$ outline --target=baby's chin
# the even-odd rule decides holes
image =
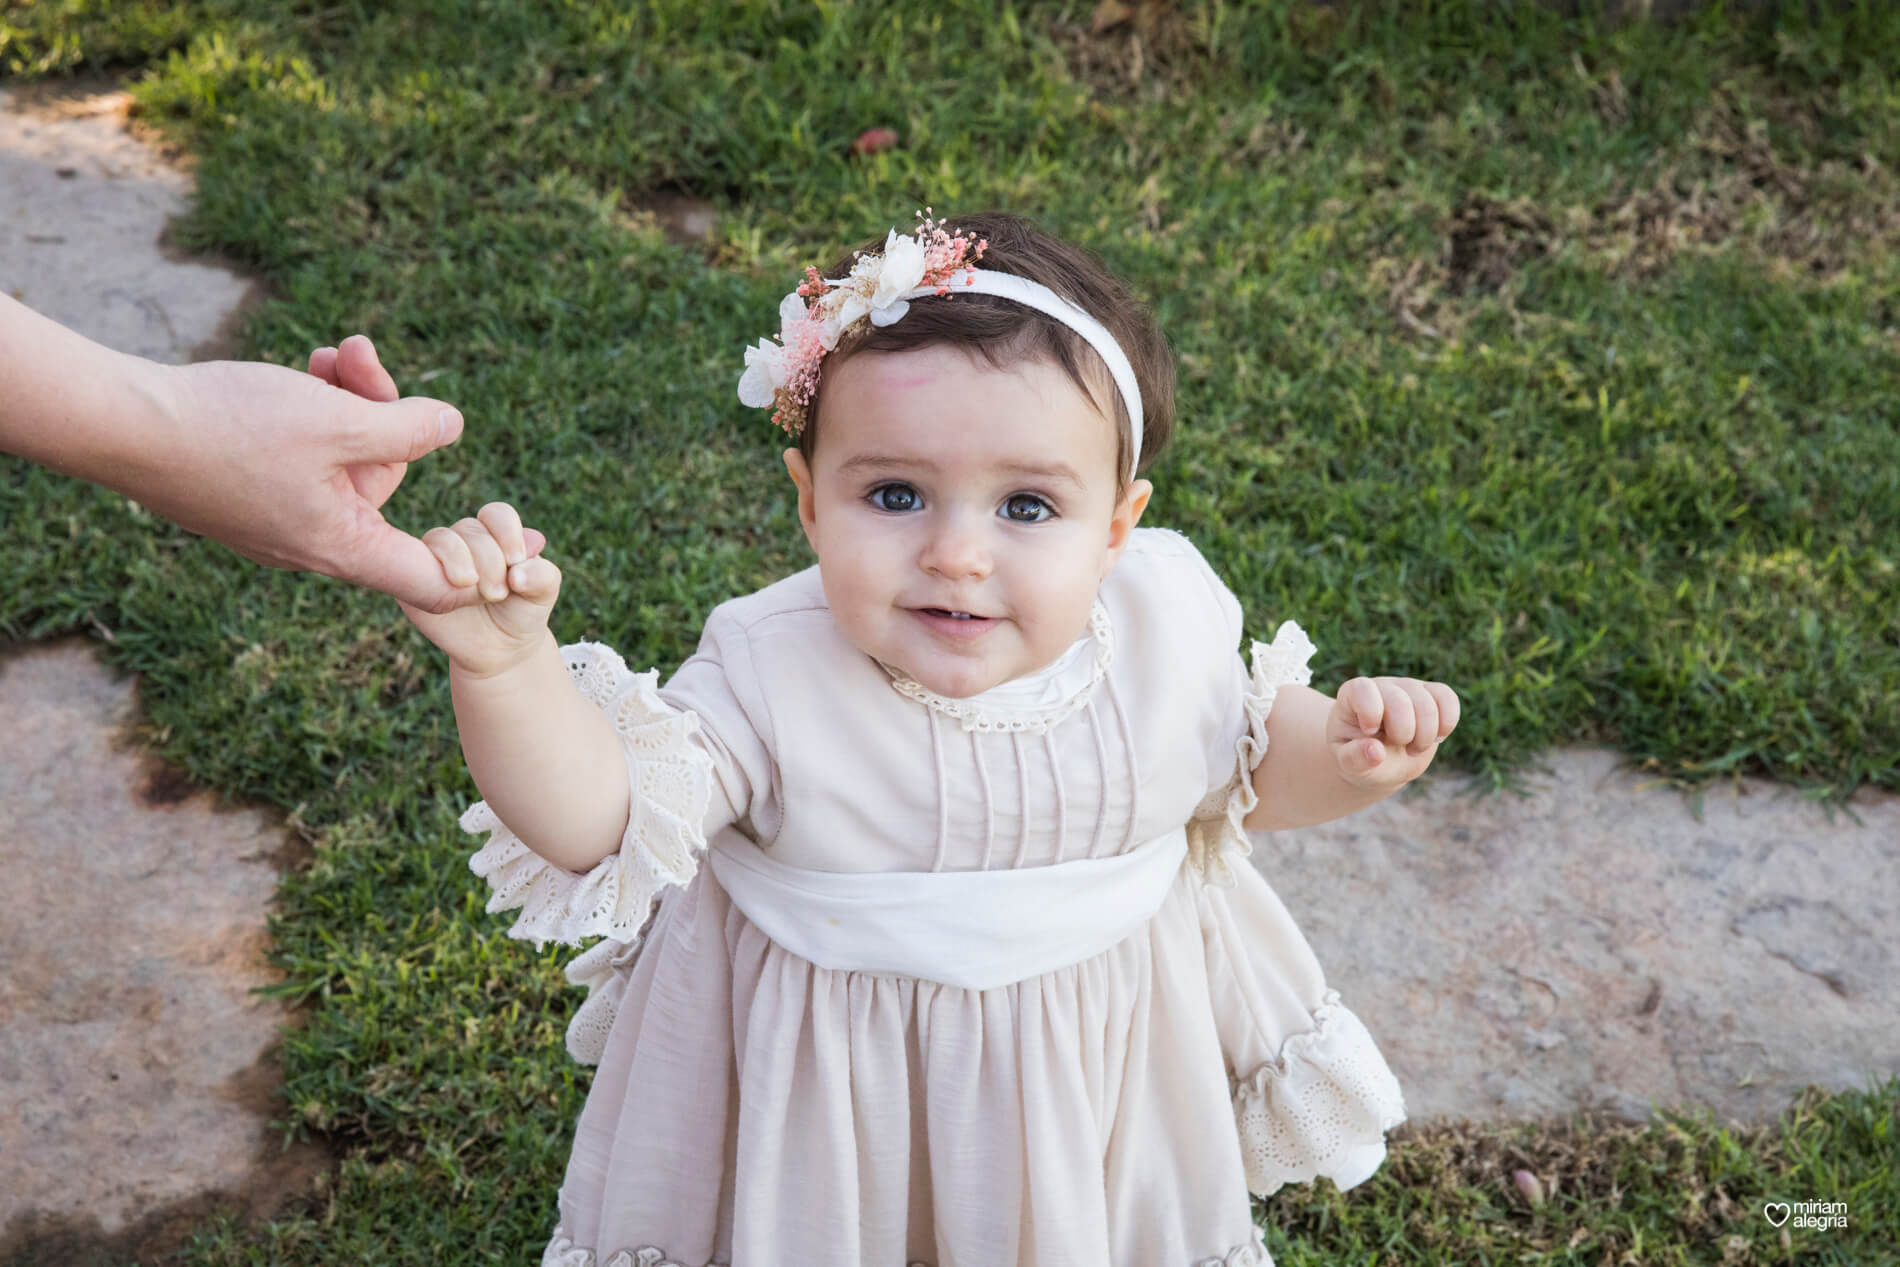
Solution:
[[[917,669],[913,657],[903,652],[869,646],[852,639],[853,644],[863,653],[935,694],[947,699],[967,699],[977,696],[1018,676],[1025,676],[1032,670],[991,681],[987,674],[976,678],[959,675],[948,676],[931,668]]]

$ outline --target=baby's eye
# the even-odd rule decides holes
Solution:
[[[913,508],[915,501],[915,491],[907,485],[899,483],[888,483],[874,488],[869,495],[872,504],[883,510],[907,510]],[[909,503],[895,506],[887,504],[880,495],[892,489],[902,490]]]
[[[1024,519],[1009,515],[1013,522],[1030,523],[1040,523],[1054,517],[1053,507],[1043,498],[1037,495],[1024,493],[1018,493],[1010,496],[1005,503],[1006,508],[1020,501],[1026,501],[1041,507],[1051,513],[1032,519]]]

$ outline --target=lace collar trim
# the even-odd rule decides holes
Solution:
[[[1098,596],[1091,609],[1089,631],[1049,666],[967,698],[948,698],[923,687],[898,668],[877,659],[896,691],[958,721],[965,731],[1026,731],[1043,732],[1063,720],[1085,704],[1111,665],[1114,646],[1113,631],[1106,607]],[[1051,683],[1074,683],[1052,703],[1047,698]],[[1094,653],[1092,663],[1081,658],[1093,643]]]

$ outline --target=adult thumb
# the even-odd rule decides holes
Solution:
[[[375,403],[352,397],[357,417],[349,433],[344,460],[351,464],[363,462],[411,462],[459,438],[464,425],[461,413],[447,403],[427,397],[410,397],[388,403]]]

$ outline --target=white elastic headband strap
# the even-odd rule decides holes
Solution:
[[[1106,328],[1091,315],[1042,284],[1014,274],[978,268],[961,270],[944,281],[951,294],[980,293],[1003,297],[1045,313],[1071,327],[1084,337],[1106,363],[1125,402],[1131,423],[1129,477],[1139,468],[1143,427],[1143,413],[1137,380],[1129,360]],[[917,286],[900,297],[905,301],[937,294],[938,286]]]

